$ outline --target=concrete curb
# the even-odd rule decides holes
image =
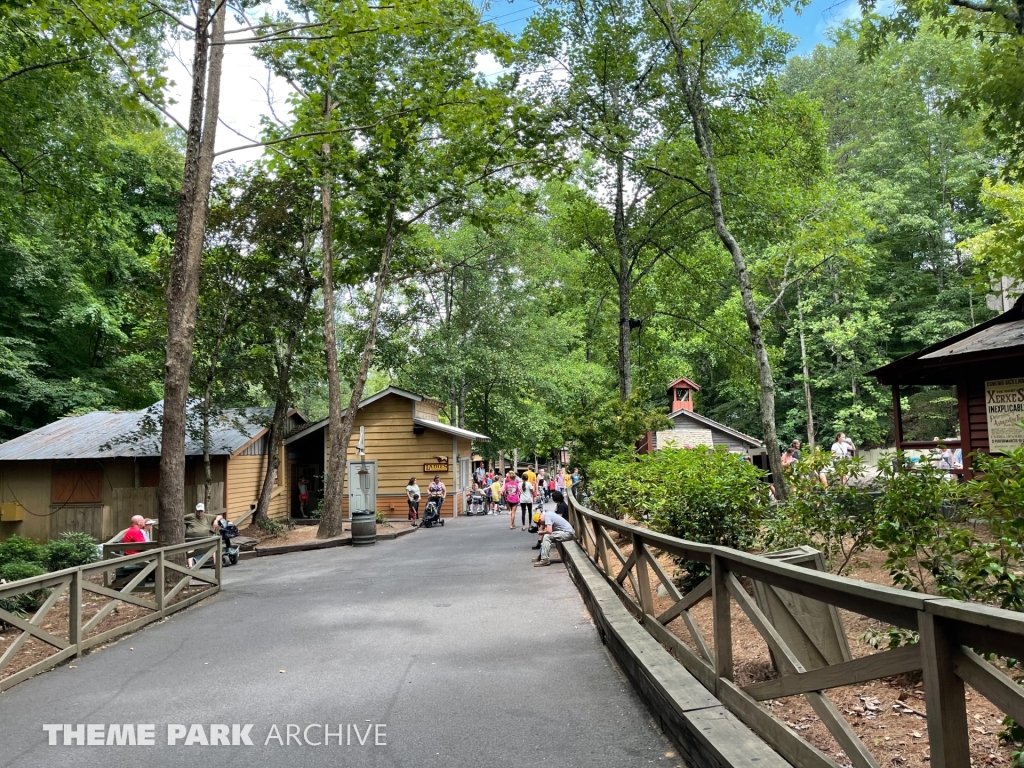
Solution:
[[[661,726],[662,730],[675,742],[688,765],[697,768],[791,768],[789,764],[733,715],[650,635],[627,610],[601,573],[576,542],[560,542],[565,564],[585,603],[605,644]]]
[[[308,551],[353,545],[351,534],[347,533],[342,536],[329,539],[303,542],[292,544],[285,544],[263,547],[257,546],[255,550],[239,553],[239,560],[248,560],[253,558],[286,554],[294,552]],[[409,528],[399,531],[376,535],[376,541],[393,540],[418,530],[417,528]]]

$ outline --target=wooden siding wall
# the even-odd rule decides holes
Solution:
[[[968,419],[970,431],[970,451],[975,452],[989,453],[989,444],[984,381],[972,381],[967,386],[968,412]]]
[[[392,518],[407,519],[407,507],[405,489],[410,477],[416,477],[424,497],[420,507],[421,515],[425,506],[427,488],[434,474],[439,474],[449,493],[442,515],[451,518],[456,507],[461,515],[464,508],[464,495],[456,487],[457,458],[471,456],[471,441],[429,428],[419,435],[413,433],[413,402],[397,395],[391,395],[361,409],[357,416],[352,439],[348,448],[348,462],[358,459],[355,446],[358,439],[359,427],[365,427],[366,460],[376,460],[378,468],[377,510]],[[449,457],[449,469],[447,473],[424,473],[423,465],[434,460],[436,456]],[[348,515],[348,489],[346,485],[343,513]],[[327,439],[328,456],[332,446],[328,428]],[[417,412],[422,416],[422,403],[417,403]]]
[[[0,501],[7,502],[19,501],[26,509],[24,521],[15,523],[0,523],[0,541],[14,534],[41,541],[58,537],[61,532],[69,530],[85,531],[99,538],[107,538],[127,526],[126,520],[136,513],[156,518],[155,503],[126,504],[125,499],[136,491],[136,460],[132,458],[116,458],[80,462],[83,467],[93,467],[102,470],[101,500],[94,504],[51,504],[53,470],[68,466],[63,462],[38,461],[0,462]],[[210,505],[214,508],[222,507],[225,457],[213,457],[211,469],[214,485],[222,495]],[[155,500],[156,488],[138,488],[138,492],[149,493]],[[186,489],[186,499],[192,498]]]
[[[227,467],[226,510],[229,519],[234,519],[248,511],[251,504],[257,502],[266,469],[268,457],[256,455],[240,455],[229,458]],[[284,451],[282,446],[279,474],[281,482],[275,484],[268,515],[273,519],[282,519],[288,517],[288,467],[284,460]]]

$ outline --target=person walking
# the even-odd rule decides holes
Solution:
[[[406,491],[408,507],[408,518],[412,525],[412,527],[416,527],[419,515],[419,506],[421,494],[416,477],[411,477],[409,483],[406,487]]]
[[[509,471],[506,476],[503,488],[503,497],[510,514],[510,531],[515,529],[516,513],[519,503],[519,485],[513,472]]]
[[[566,486],[565,468],[559,468],[556,474],[555,481],[555,486],[556,490],[564,495]]]
[[[503,490],[503,484],[499,478],[493,473],[491,473],[489,489],[490,497],[490,514],[498,514]]]
[[[523,475],[520,485],[519,501],[521,509],[523,528],[525,531],[532,518],[533,510],[533,504],[535,496],[535,489],[533,484],[529,478],[529,470],[523,473]]]

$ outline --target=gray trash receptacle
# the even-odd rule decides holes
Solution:
[[[353,546],[359,546],[372,545],[376,543],[376,514],[374,510],[355,510],[352,514],[352,542]]]

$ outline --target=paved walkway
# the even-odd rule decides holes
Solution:
[[[284,766],[526,768],[545,766],[593,768],[681,764],[673,749],[605,651],[563,566],[531,568],[533,534],[508,530],[507,517],[464,518],[372,547],[331,549],[248,561],[226,570],[224,588],[219,596],[81,659],[0,694],[0,766],[24,768],[178,766]],[[155,724],[156,747],[102,747],[48,746],[43,723]],[[357,745],[304,746],[263,743],[276,724],[284,741],[289,723],[304,727],[310,724],[384,724],[386,746]],[[251,724],[252,747],[166,746],[168,724]],[[322,740],[322,730],[312,728],[309,741]]]

